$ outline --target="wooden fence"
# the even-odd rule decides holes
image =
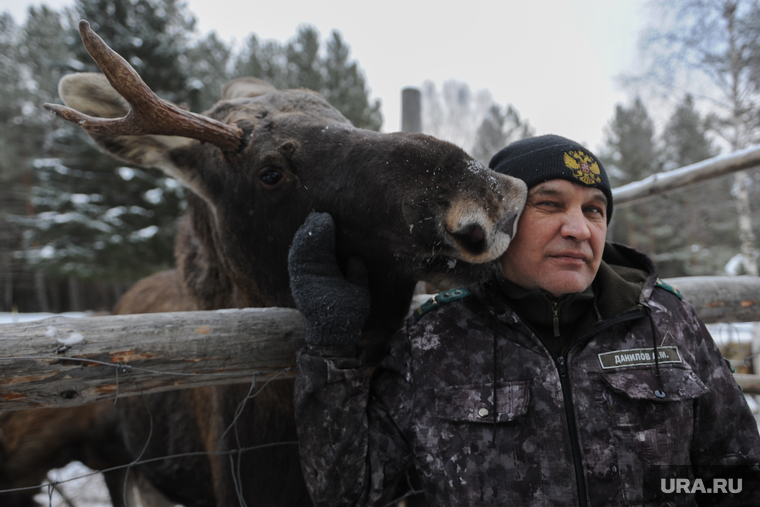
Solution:
[[[55,317],[39,321],[0,325],[0,402],[3,410],[56,406],[71,406],[140,393],[146,394],[175,389],[252,381],[277,375],[282,378],[292,376],[296,351],[303,345],[305,330],[303,318],[296,310],[280,308],[226,310],[80,318]],[[707,323],[725,321],[726,316],[733,322],[760,320],[760,277],[691,277],[666,280],[681,291]],[[760,376],[738,374],[737,379],[747,392],[760,393]]]
[[[15,410],[36,407],[72,406],[141,393],[147,394],[175,389],[244,382],[276,376],[284,378],[293,375],[295,353],[302,345],[305,332],[303,318],[295,309],[269,308],[99,317],[75,319],[56,317],[34,322],[0,325],[0,410]],[[760,321],[760,277],[689,277],[666,280],[682,292],[706,323]],[[612,190],[617,206],[703,180],[760,165],[760,147],[716,158]],[[745,392],[760,394],[760,375],[735,375]]]

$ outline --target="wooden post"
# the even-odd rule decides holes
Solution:
[[[418,88],[409,87],[402,89],[402,119],[401,132],[422,132],[421,109],[421,93]]]

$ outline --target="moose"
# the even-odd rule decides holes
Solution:
[[[369,358],[381,356],[385,339],[402,324],[418,279],[445,286],[486,278],[512,238],[527,195],[523,182],[489,170],[452,144],[422,134],[373,132],[356,128],[318,94],[308,90],[278,90],[259,79],[235,79],[224,88],[222,100],[201,116],[157,98],[126,61],[113,51],[82,21],[79,29],[85,46],[104,74],[82,73],[65,76],[58,87],[64,105],[45,104],[56,115],[81,126],[101,148],[118,159],[144,167],[158,167],[191,190],[175,245],[176,269],[153,275],[135,284],[114,309],[119,314],[270,306],[295,307],[289,288],[287,256],[294,234],[311,211],[330,212],[336,223],[337,257],[343,267],[352,255],[363,259],[368,270],[372,307],[361,341]],[[171,501],[191,507],[246,505],[277,506],[311,505],[300,471],[292,403],[293,381],[274,380],[262,386],[235,385],[190,389],[119,400],[117,406],[101,404],[100,409],[115,438],[129,455],[144,460],[187,452],[190,456],[146,462],[134,470]],[[123,479],[110,488],[112,497],[121,495]],[[34,418],[37,410],[14,413],[17,418]]]

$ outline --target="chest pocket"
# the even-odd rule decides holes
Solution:
[[[665,398],[659,398],[655,395],[655,391],[661,389],[659,380],[654,372],[654,368],[648,367],[632,370],[601,373],[602,379],[609,388],[615,392],[630,399],[645,400],[664,403],[691,400],[709,392],[709,390],[694,372],[689,368],[672,366],[668,367],[662,366],[660,370],[660,377],[662,388],[666,394]]]
[[[530,400],[530,381],[516,381],[497,385],[494,404],[494,384],[470,385],[435,390],[435,415],[439,419],[437,449],[445,476],[446,486],[452,505],[487,507],[507,505],[532,505],[530,491],[522,491],[514,485],[521,483],[528,472],[540,478],[540,469],[524,462],[515,452],[515,444],[524,428]],[[494,429],[497,438],[494,446]]]
[[[673,365],[660,367],[661,384],[651,366],[633,368],[621,371],[599,373],[612,394],[607,396],[613,436],[617,453],[618,471],[623,488],[624,498],[627,505],[659,505],[657,498],[643,498],[643,486],[645,467],[650,466],[666,467],[689,464],[690,447],[693,431],[693,403],[698,398],[710,391],[688,365]],[[665,391],[665,398],[656,397],[655,390]]]

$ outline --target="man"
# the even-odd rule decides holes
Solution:
[[[411,464],[417,467],[430,506],[637,505],[696,505],[691,488],[666,497],[657,477],[710,481],[721,474],[743,473],[745,496],[757,487],[760,444],[756,423],[722,356],[695,311],[672,288],[658,281],[656,268],[646,256],[630,248],[604,242],[614,203],[603,165],[584,147],[556,135],[514,142],[491,159],[491,169],[523,179],[530,192],[513,241],[500,261],[500,274],[482,284],[446,292],[421,308],[391,340],[391,353],[370,376],[352,351],[370,303],[356,284],[344,279],[327,251],[333,246],[332,223],[328,216],[312,216],[295,238],[289,261],[293,294],[308,323],[307,346],[299,355],[295,405],[304,474],[316,505],[372,505],[384,489]],[[316,282],[331,289],[330,301],[316,303],[305,297]],[[729,505],[760,505],[757,497],[738,499],[727,494],[717,499]]]

